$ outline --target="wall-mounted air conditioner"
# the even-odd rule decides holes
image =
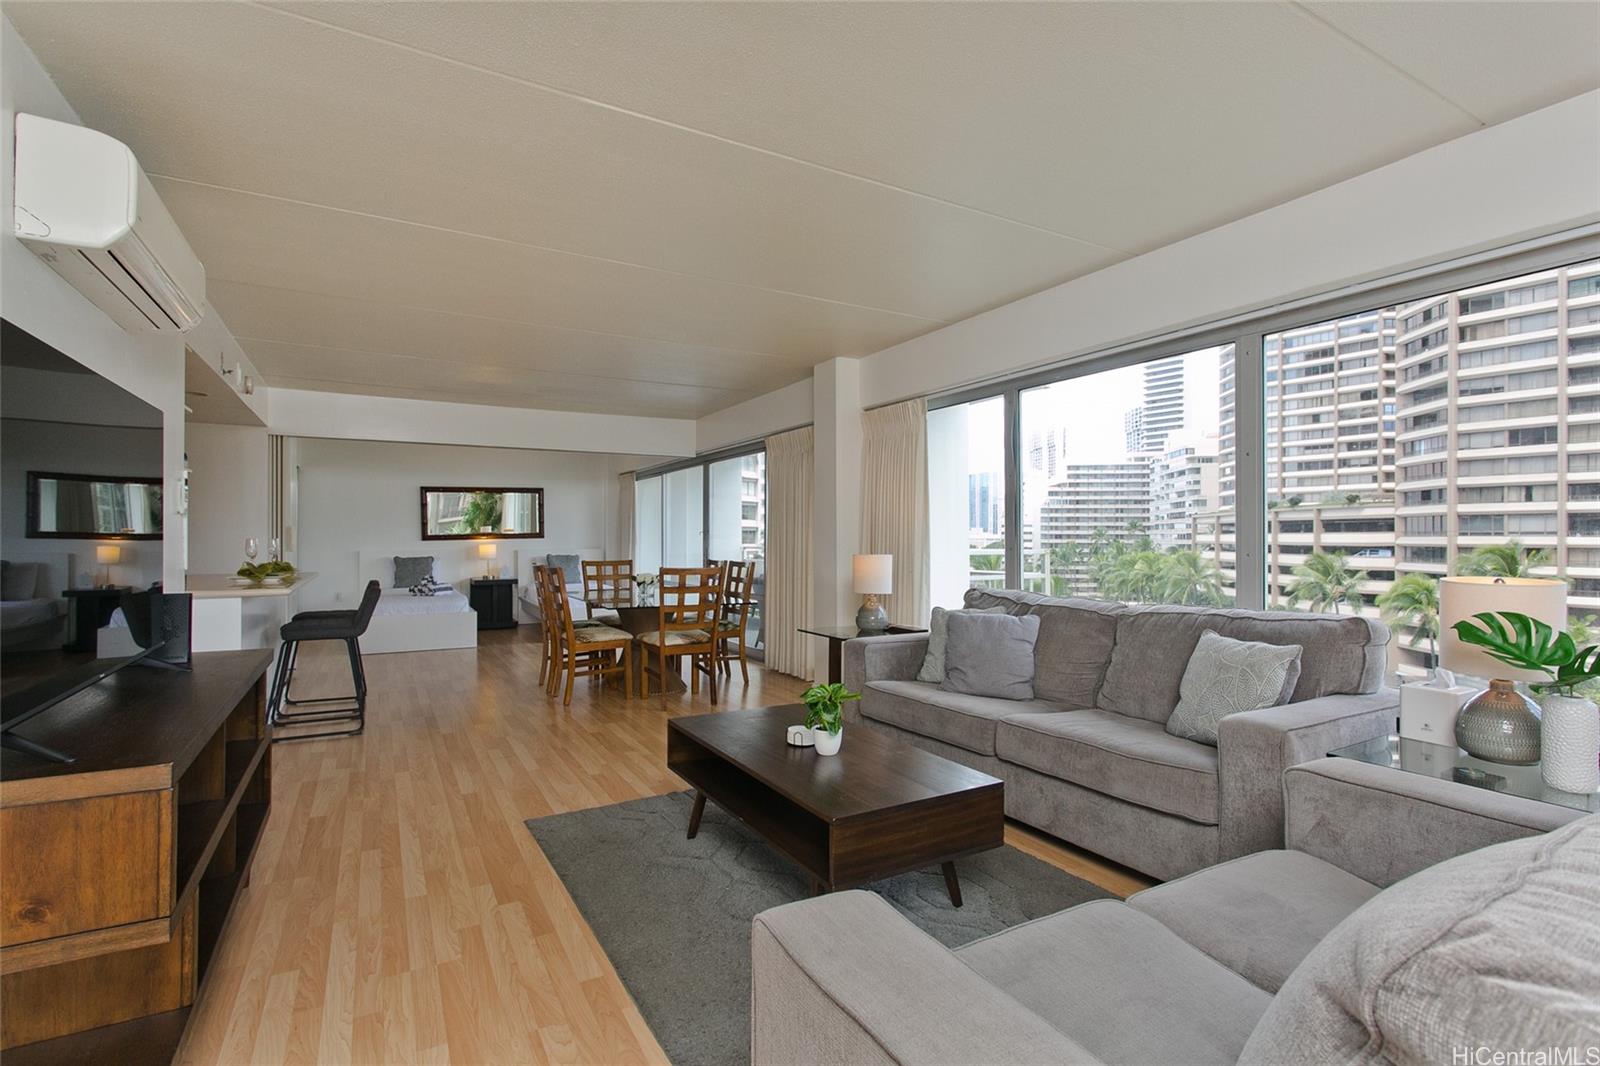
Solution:
[[[17,237],[127,331],[188,331],[201,320],[204,306],[205,271],[128,148],[109,136],[83,127],[26,114],[15,115],[14,229]]]

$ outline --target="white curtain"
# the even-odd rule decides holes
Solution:
[[[883,603],[892,623],[908,626],[926,627],[929,613],[929,514],[926,400],[918,399],[863,412],[861,553],[888,554],[893,556],[893,592]]]
[[[811,621],[812,563],[812,515],[814,484],[814,433],[811,426],[767,438],[767,550],[765,594],[765,661],[769,668],[809,680],[815,676],[812,667],[812,639],[801,635],[797,630]]]
[[[634,524],[635,488],[635,477],[633,471],[619,474],[617,492],[617,511],[611,544],[607,547],[609,558],[633,558],[635,533]]]

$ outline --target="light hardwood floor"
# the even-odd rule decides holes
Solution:
[[[659,1063],[665,1057],[561,883],[523,825],[525,819],[668,792],[685,786],[665,769],[665,720],[674,715],[710,711],[704,695],[624,701],[618,691],[581,681],[569,709],[546,697],[537,682],[539,646],[530,627],[484,633],[478,650],[368,656],[369,720],[364,737],[278,745],[274,753],[274,803],[254,868],[215,960],[179,1062],[201,1064],[280,1063]],[[1121,895],[1147,882],[1037,834],[1012,825],[1007,841]],[[735,679],[718,710],[796,701],[803,687],[797,679],[753,668],[748,690]],[[349,684],[339,658],[308,648],[301,661],[296,697],[336,693]]]

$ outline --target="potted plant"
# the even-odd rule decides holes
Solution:
[[[814,685],[801,696],[807,708],[805,724],[811,728],[815,747],[818,755],[831,756],[838,752],[842,742],[842,704],[847,701],[860,699],[860,694],[851,692],[839,683]]]
[[[1551,680],[1533,683],[1528,687],[1541,697],[1541,774],[1551,788],[1585,794],[1600,789],[1600,714],[1594,701],[1579,693],[1582,687],[1600,678],[1600,646],[1578,647],[1570,633],[1556,633],[1549,624],[1517,612],[1483,612],[1453,625],[1461,641],[1480,647],[1490,656],[1509,665],[1545,674]]]

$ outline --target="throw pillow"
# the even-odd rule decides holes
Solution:
[[[409,589],[423,582],[432,580],[434,556],[414,557],[394,556],[394,583],[392,587]]]
[[[950,612],[947,618],[946,672],[940,687],[946,691],[1016,700],[1033,699],[1034,649],[1041,620],[1036,616],[963,612]]]
[[[950,611],[942,607],[934,607],[930,618],[927,651],[916,680],[937,684],[944,681],[946,673],[945,658],[948,638],[947,619],[949,615],[960,611]],[[1002,614],[1007,612],[1003,606],[977,609],[963,609],[968,613]]]
[[[1165,727],[1170,734],[1216,747],[1222,717],[1277,706],[1289,699],[1299,678],[1302,646],[1270,644],[1235,640],[1208,630],[1201,635],[1180,682],[1179,701]]]
[[[581,557],[576,554],[550,554],[546,556],[548,566],[554,568],[560,568],[563,572],[564,583],[568,586],[581,586],[583,581],[582,564]]]
[[[3,569],[3,577],[0,577],[0,597],[8,601],[34,599],[37,590],[39,563],[8,563]]]

